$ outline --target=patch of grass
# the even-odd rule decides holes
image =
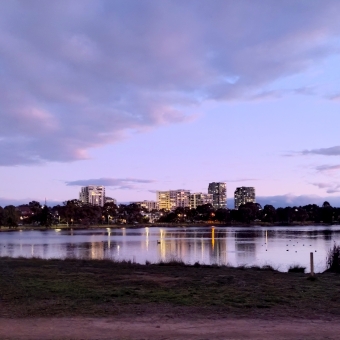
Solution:
[[[176,261],[159,265],[155,264],[144,266],[127,261],[119,262],[104,260],[76,260],[72,259],[56,260],[0,258],[0,298],[1,304],[0,317],[55,316],[100,316],[119,315],[123,313],[133,314],[151,310],[157,313],[161,310],[182,311],[183,315],[211,313],[226,313],[230,315],[258,316],[258,308],[262,313],[275,313],[275,315],[289,315],[300,317],[304,315],[309,316],[311,309],[315,315],[326,314],[338,309],[339,301],[333,297],[338,296],[340,284],[340,276],[332,273],[318,274],[318,281],[305,280],[309,275],[291,275],[262,267],[250,268],[245,267],[237,268],[225,266],[185,265]]]

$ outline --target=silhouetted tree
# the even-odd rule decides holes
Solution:
[[[276,209],[271,205],[265,205],[263,209],[262,218],[263,221],[272,223],[276,221]]]
[[[19,225],[18,224],[20,220],[20,215],[15,206],[11,205],[4,207],[3,212],[3,225],[11,227],[15,227]]]
[[[333,209],[329,202],[325,201],[322,206],[321,211],[321,217],[324,223],[332,223],[333,221]]]
[[[44,206],[41,210],[41,211],[38,216],[38,220],[42,226],[50,226],[52,225],[53,217],[50,210],[47,206]]]
[[[3,225],[3,209],[0,205],[0,226]]]
[[[221,209],[217,209],[215,215],[216,220],[221,221],[219,222],[224,222],[228,221],[230,216],[229,211],[230,210],[223,208],[219,208]]]

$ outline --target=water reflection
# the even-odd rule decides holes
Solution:
[[[0,256],[18,257],[67,258],[132,260],[139,263],[165,261],[172,259],[181,259],[188,263],[200,262],[205,264],[258,265],[270,264],[282,271],[287,270],[288,266],[294,264],[300,264],[308,267],[309,253],[314,251],[316,271],[321,271],[325,269],[325,261],[328,249],[336,242],[340,243],[340,226],[326,227],[293,227],[289,228],[277,227],[268,228],[254,227],[235,228],[205,227],[167,228],[149,227],[137,229],[111,228],[88,230],[68,230],[0,232]]]

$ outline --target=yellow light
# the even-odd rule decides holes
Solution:
[[[214,250],[214,242],[215,244],[214,236],[215,230],[213,226],[212,231],[212,247]]]

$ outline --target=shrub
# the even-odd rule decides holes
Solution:
[[[305,267],[295,264],[296,265],[291,265],[288,270],[289,273],[305,273],[306,267]]]
[[[331,248],[328,252],[327,258],[326,261],[327,271],[340,273],[340,246],[335,244],[334,244],[333,248]]]
[[[174,258],[170,258],[170,259],[163,261],[162,259],[161,261],[157,263],[160,266],[186,266],[186,265],[182,260]]]

